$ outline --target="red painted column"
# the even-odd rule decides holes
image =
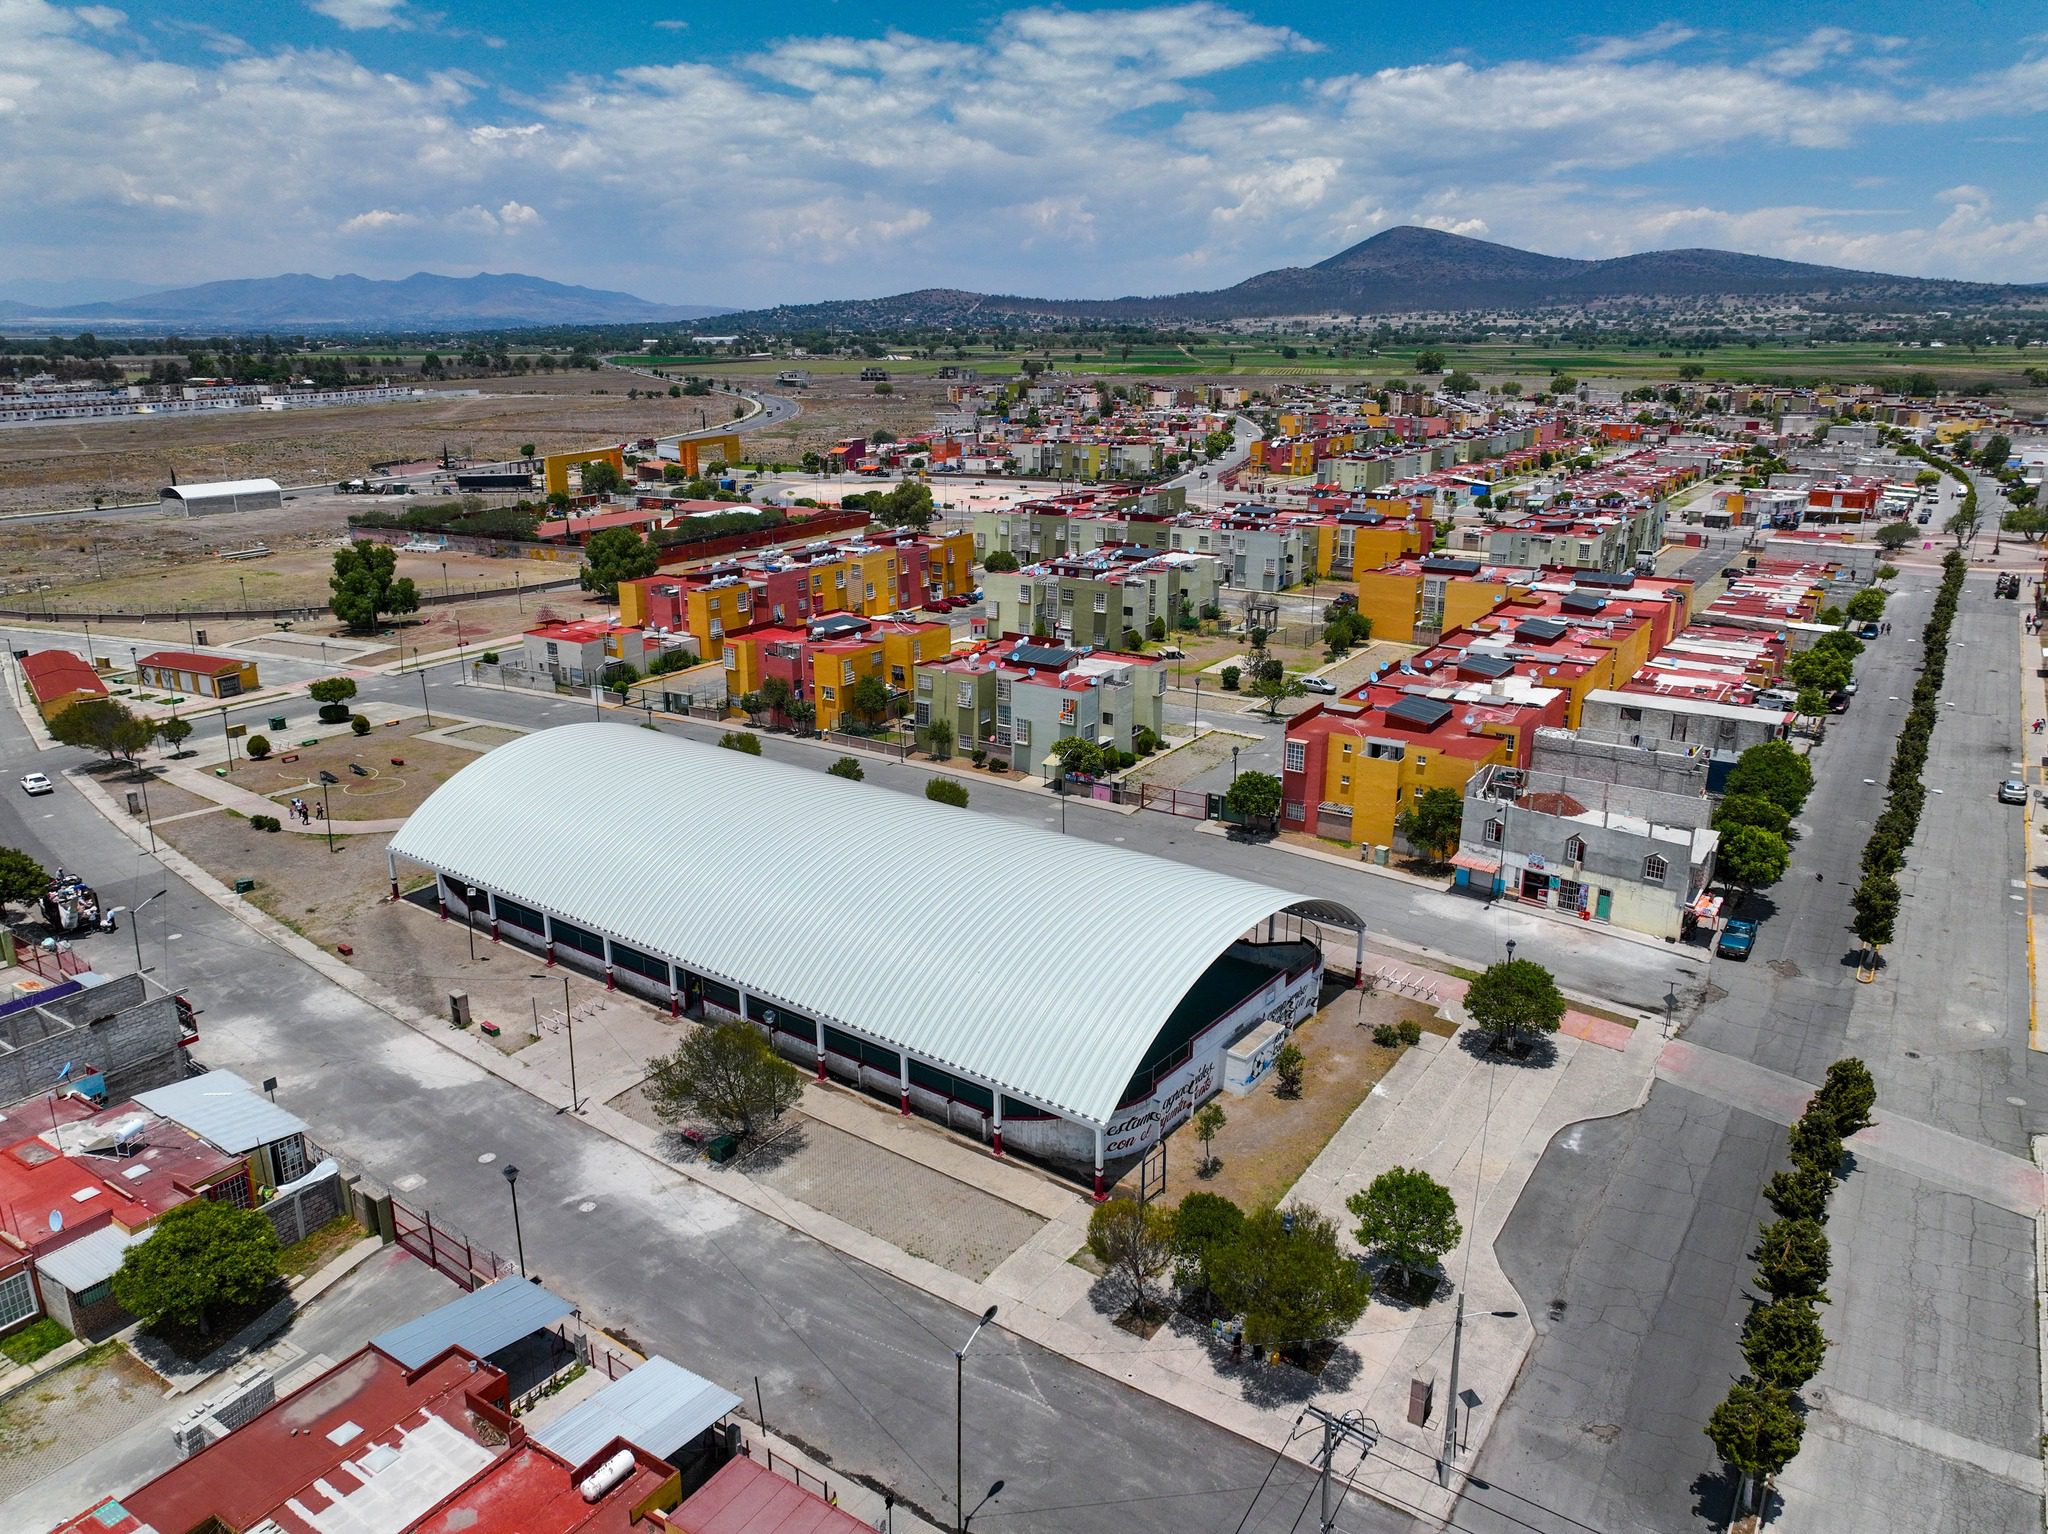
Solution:
[[[437,892],[437,902],[439,919],[445,922],[448,918],[448,910],[445,897]]]
[[[545,944],[545,962],[548,967],[552,967],[556,964],[555,951],[555,946],[551,938]]]
[[[616,991],[615,975],[611,965],[607,963],[605,971],[606,987],[608,991]]]
[[[910,1094],[907,1086],[900,1089],[901,1112],[902,1116],[909,1116],[911,1112]]]
[[[1094,1183],[1093,1198],[1098,1203],[1106,1200],[1106,1193],[1104,1185],[1104,1176],[1102,1168],[1096,1167],[1094,1174]]]
[[[494,916],[491,923],[491,941],[497,944],[500,940],[500,924],[498,919]]]
[[[816,1081],[821,1084],[826,1082],[827,1078],[825,1062],[825,1052],[822,1048],[817,1051],[816,1062]]]
[[[1004,1154],[1002,1137],[1003,1133],[1001,1126],[997,1124],[992,1131],[992,1153],[997,1158],[1002,1158]]]
[[[678,993],[672,989],[670,1001],[672,1018],[680,1018],[680,1002]]]
[[[390,899],[395,902],[401,899],[401,895],[398,881],[395,878],[391,880],[391,890]]]

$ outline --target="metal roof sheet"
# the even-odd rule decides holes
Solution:
[[[616,1437],[657,1455],[669,1456],[741,1404],[739,1396],[657,1355],[534,1433],[536,1440],[574,1466],[581,1466]]]
[[[370,1344],[408,1369],[419,1367],[454,1345],[481,1359],[575,1312],[575,1305],[543,1286],[518,1277],[504,1277],[372,1339]]]
[[[1139,1063],[1181,999],[1228,944],[1297,899],[1270,887],[894,791],[615,722],[557,726],[496,748],[439,787],[391,840],[392,852],[748,991],[766,1001],[921,1056],[1046,1108],[1105,1124]],[[1101,914],[1135,910],[1163,918],[1119,934]],[[1028,899],[992,896],[991,870]]]
[[[187,1128],[223,1150],[237,1154],[305,1132],[306,1124],[295,1115],[278,1107],[231,1070],[215,1070],[137,1095],[137,1103]]]
[[[36,1259],[36,1267],[42,1275],[74,1294],[111,1278],[119,1268],[127,1250],[150,1236],[153,1226],[130,1233],[110,1224]]]
[[[1430,698],[1410,694],[1389,705],[1386,711],[1389,717],[1426,729],[1433,728],[1448,718],[1454,711],[1450,704]]]
[[[181,499],[233,495],[246,495],[281,492],[281,486],[274,479],[261,478],[203,483],[191,483],[166,487],[160,494]]]

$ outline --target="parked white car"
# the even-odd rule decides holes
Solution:
[[[44,773],[33,772],[26,775],[20,780],[23,790],[30,796],[44,795],[54,792],[54,784]]]

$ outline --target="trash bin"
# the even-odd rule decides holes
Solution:
[[[738,1148],[738,1138],[731,1134],[723,1134],[712,1139],[707,1146],[707,1156],[710,1161],[721,1164],[732,1159]]]
[[[268,723],[271,730],[276,731],[281,731],[288,727],[288,718],[283,715],[275,715],[269,717]]]
[[[255,881],[250,878],[237,878],[233,884],[233,892],[239,895],[248,893],[253,890]]]

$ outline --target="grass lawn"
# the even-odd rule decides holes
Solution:
[[[282,1249],[280,1256],[280,1273],[288,1280],[314,1272],[345,1251],[364,1236],[362,1228],[350,1215],[338,1216],[296,1243]]]
[[[58,1323],[46,1316],[0,1340],[0,1353],[18,1366],[32,1363],[64,1344],[71,1337]]]

